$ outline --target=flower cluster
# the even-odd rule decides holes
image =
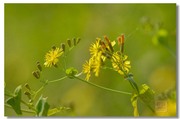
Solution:
[[[87,74],[85,79],[88,81],[91,75],[91,72],[95,73],[95,76],[99,76],[100,69],[105,63],[106,59],[110,59],[111,63],[112,61],[112,66],[114,70],[118,72],[119,74],[124,76],[128,73],[130,68],[131,68],[130,63],[131,62],[127,60],[128,56],[123,54],[124,39],[124,35],[120,35],[122,36],[118,37],[118,43],[120,46],[120,51],[116,51],[115,52],[114,47],[116,43],[115,41],[111,42],[110,41],[107,37],[106,35],[104,38],[105,42],[99,38],[96,39],[96,42],[91,45],[89,50],[91,55],[90,59],[83,65],[83,73]]]

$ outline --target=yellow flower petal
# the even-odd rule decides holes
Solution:
[[[52,65],[56,65],[59,60],[58,57],[59,57],[63,54],[63,50],[59,48],[57,48],[50,50],[45,56],[45,64],[44,62],[45,67],[51,67]]]

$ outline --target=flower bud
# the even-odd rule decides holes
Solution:
[[[29,90],[31,90],[29,85],[28,84],[27,82],[25,85],[25,87]]]
[[[31,99],[31,94],[27,91],[25,91],[24,94],[27,95],[28,98]]]
[[[41,68],[40,62],[37,62],[36,64],[38,69],[40,70],[38,71],[42,71],[42,66]]]
[[[33,71],[32,73],[35,78],[39,79],[40,77],[40,73],[37,71]]]
[[[71,40],[69,38],[67,41],[68,46],[71,47]]]
[[[77,44],[82,40],[79,38],[77,38]]]
[[[76,43],[76,38],[73,38],[74,47],[75,45],[76,47],[77,41]]]
[[[37,69],[36,72],[37,74],[40,78],[40,73]]]
[[[118,37],[118,43],[120,46],[120,51],[123,55],[124,49],[124,34],[122,34],[122,35]]]
[[[108,40],[107,36],[104,36],[104,38],[106,41],[111,51],[114,52],[114,50],[109,39]]]
[[[52,49],[55,50],[56,48],[56,46],[52,46]]]
[[[104,42],[102,41],[100,41],[100,42],[102,49],[107,50],[108,50]]]
[[[61,43],[61,47],[65,53],[65,44],[63,43]]]

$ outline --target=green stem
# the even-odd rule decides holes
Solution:
[[[21,109],[22,112],[31,113],[35,114],[34,113],[36,114],[36,112],[34,111],[23,109]],[[12,108],[12,107],[6,104],[5,105],[6,107],[11,108]]]
[[[36,112],[36,109],[32,106],[25,102],[26,101],[21,100],[22,103],[28,107]]]
[[[109,91],[123,94],[132,95],[131,93],[117,90],[112,89],[101,86],[87,81],[75,76],[73,77],[75,78],[86,83],[99,88]]]
[[[13,94],[5,93],[5,96],[12,97],[13,97]]]
[[[48,83],[52,83],[60,81],[68,77],[66,76],[62,77],[62,78],[50,81],[46,82]]]
[[[49,83],[52,83],[60,81],[68,77],[66,76],[62,77],[62,78],[50,81],[47,80],[43,85],[43,86],[36,91],[34,96],[33,98],[34,100],[36,96],[45,86],[46,85]]]
[[[42,84],[44,85],[36,91],[34,95],[33,100],[34,100],[39,92],[44,88],[46,84]]]
[[[167,51],[175,58],[176,58],[176,54],[173,52],[172,47],[171,49],[168,45],[164,44],[163,44]]]

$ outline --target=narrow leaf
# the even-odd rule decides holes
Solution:
[[[140,116],[139,115],[137,104],[138,97],[137,94],[134,94],[131,98],[131,102],[134,109],[134,116],[136,117]]]
[[[60,107],[62,106],[54,108],[53,109],[49,109],[48,114],[48,116],[50,116],[60,112],[70,110],[70,108],[68,107]]]
[[[52,108],[54,109],[50,109],[48,112],[48,116],[50,116],[55,114],[61,111],[62,110],[60,110],[57,108]]]

